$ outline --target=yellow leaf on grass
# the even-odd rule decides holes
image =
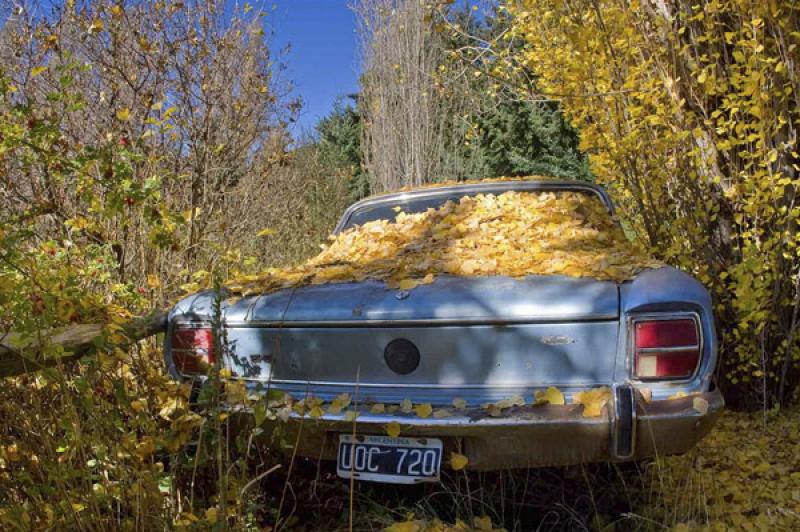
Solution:
[[[535,395],[535,399],[537,404],[548,403],[555,405],[564,405],[565,401],[564,396],[562,392],[556,388],[551,386],[544,391],[537,391]]]
[[[450,459],[450,464],[453,470],[462,470],[468,463],[468,458],[464,455],[455,452],[451,452]]]
[[[421,404],[417,404],[414,410],[417,416],[422,418],[426,418],[430,416],[432,412],[432,406],[428,403]]]
[[[124,108],[117,111],[116,116],[120,121],[126,121],[129,119],[130,115],[130,111],[128,108]]]
[[[37,76],[46,70],[47,70],[47,67],[43,66],[39,66],[32,68],[30,74],[31,78],[32,78]]]
[[[402,522],[394,523],[389,526],[385,528],[385,532],[418,532],[422,530],[420,524],[414,521],[406,521]]]
[[[209,523],[214,524],[217,522],[217,508],[215,507],[210,507],[212,508],[208,508],[205,512],[205,518]]]
[[[492,525],[491,519],[487,516],[481,517],[475,517],[473,521],[474,528],[480,531],[484,531],[488,532],[493,530]]]
[[[102,20],[96,17],[92,22],[88,28],[88,34],[94,34],[98,33],[103,30],[104,24]]]
[[[265,228],[260,231],[255,235],[259,237],[264,237],[269,236],[275,233],[275,230],[271,228]]]
[[[389,437],[395,438],[399,436],[401,431],[401,427],[398,422],[392,421],[386,425],[386,432]]]
[[[161,285],[160,279],[154,274],[149,274],[147,277],[147,284],[149,288],[154,289],[160,287]]]

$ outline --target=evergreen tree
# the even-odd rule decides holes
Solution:
[[[318,138],[317,144],[323,163],[332,168],[345,169],[350,173],[350,193],[354,201],[369,195],[369,183],[363,168],[363,159],[361,145],[362,130],[361,119],[356,107],[349,103],[337,101],[331,113],[320,120],[315,127]],[[351,95],[349,99],[356,100],[357,96]]]

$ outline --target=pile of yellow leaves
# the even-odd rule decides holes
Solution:
[[[770,412],[765,426],[762,413],[725,412],[715,428],[690,454],[664,458],[653,471],[653,489],[657,497],[653,505],[637,510],[645,518],[659,521],[678,518],[679,524],[674,530],[692,530],[703,527],[707,530],[796,530],[800,519],[800,409],[794,407],[779,413]]]
[[[473,517],[471,524],[458,519],[454,524],[447,524],[438,519],[430,519],[417,518],[414,514],[407,515],[407,520],[393,523],[385,528],[385,532],[483,532],[502,531],[506,529],[502,528],[496,528],[488,516]]]
[[[233,292],[247,295],[302,285],[359,281],[369,279],[385,280],[388,288],[411,289],[418,285],[431,283],[436,275],[476,276],[504,275],[518,278],[530,275],[563,275],[621,282],[630,279],[642,270],[662,266],[630,242],[599,199],[590,195],[574,192],[525,192],[509,191],[499,195],[483,194],[462,197],[458,202],[449,201],[438,208],[412,214],[398,212],[395,221],[378,220],[348,229],[332,238],[332,243],[319,254],[302,265],[289,268],[271,268],[259,275],[243,277],[233,281],[228,287]]]

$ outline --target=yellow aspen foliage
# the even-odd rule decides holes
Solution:
[[[798,147],[800,14],[796,3],[758,0],[667,1],[659,2],[600,0],[528,0],[508,4],[514,34],[528,45],[505,52],[534,71],[544,97],[558,100],[571,123],[581,131],[582,149],[589,154],[592,172],[614,195],[624,221],[643,237],[656,257],[692,273],[711,290],[721,331],[723,386],[741,393],[727,395],[735,401],[756,393],[771,401],[787,401],[800,354],[797,334],[800,279],[798,253]]]

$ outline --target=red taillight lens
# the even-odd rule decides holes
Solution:
[[[683,318],[679,319],[640,319],[634,321],[634,352],[635,374],[639,379],[648,380],[689,378],[695,372],[701,356],[698,326],[694,319]]]
[[[177,370],[182,374],[188,375],[193,374],[205,374],[209,366],[215,362],[215,357],[212,332],[210,328],[176,328],[173,333],[172,340],[172,357]]]

